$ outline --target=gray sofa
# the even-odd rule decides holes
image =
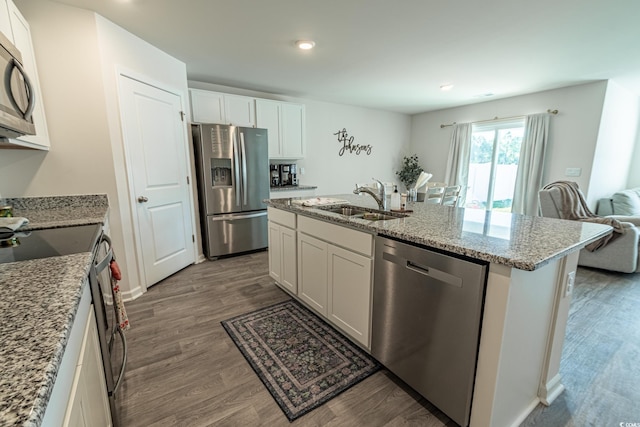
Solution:
[[[610,216],[624,222],[630,222],[640,227],[640,188],[634,188],[617,192],[609,198],[600,199],[597,204],[596,210],[596,214],[602,216]]]
[[[580,250],[578,264],[582,266],[590,267],[626,273],[632,273],[640,271],[639,251],[638,247],[640,240],[640,231],[634,223],[624,220],[627,216],[613,216],[621,221],[625,230],[624,234],[597,251],[592,252],[585,249]],[[541,190],[539,193],[539,199],[542,216],[553,218],[560,218],[560,213],[561,199],[560,192],[556,187],[549,190]],[[640,215],[636,218],[640,221]]]

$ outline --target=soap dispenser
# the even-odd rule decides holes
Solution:
[[[401,206],[400,207],[401,199],[400,194],[397,189],[397,185],[394,185],[394,190],[392,194],[391,193],[390,208],[392,210],[399,210]]]

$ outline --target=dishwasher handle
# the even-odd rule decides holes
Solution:
[[[406,268],[414,272],[443,282],[457,287],[462,287],[463,282],[462,278],[453,275],[440,270],[436,269],[432,267],[424,266],[416,263],[406,259]]]

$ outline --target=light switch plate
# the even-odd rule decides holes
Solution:
[[[581,168],[566,168],[565,175],[565,176],[572,177],[577,177],[581,176]]]

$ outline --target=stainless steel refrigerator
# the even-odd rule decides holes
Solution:
[[[215,259],[221,256],[261,249],[268,247],[268,234],[266,205],[263,200],[269,198],[269,189],[270,185],[267,130],[226,125],[197,123],[192,125],[192,131],[197,172],[201,223],[204,253],[210,259]]]

